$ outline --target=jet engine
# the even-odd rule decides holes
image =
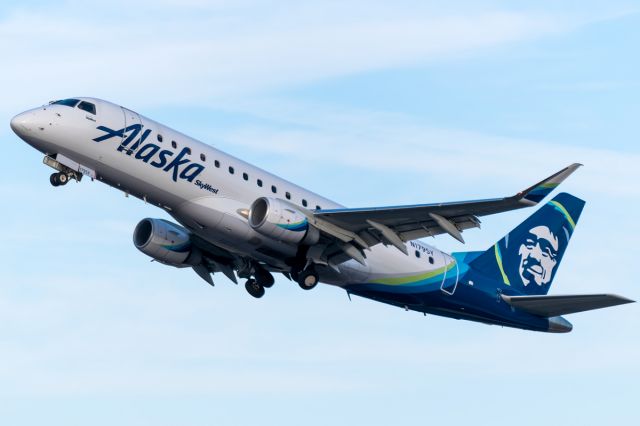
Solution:
[[[254,201],[250,208],[248,220],[250,226],[256,231],[270,238],[292,244],[296,244],[313,245],[319,241],[320,234],[319,230],[309,223],[305,215],[290,204],[278,199],[262,197]]]
[[[133,239],[134,245],[143,253],[162,263],[178,267],[184,267],[198,265],[202,259],[200,253],[196,248],[192,246],[190,233],[182,227],[171,222],[161,219],[146,218],[140,221],[134,230]]]

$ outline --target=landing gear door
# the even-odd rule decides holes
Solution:
[[[143,140],[148,136],[148,131],[144,133],[142,131],[142,125],[140,117],[136,112],[127,109],[121,106],[123,112],[124,124],[121,144],[117,151],[123,151],[130,155],[134,153],[138,148]]]
[[[443,275],[443,279],[441,285],[441,291],[448,295],[453,295],[457,287],[458,282],[459,278],[459,268],[456,259],[448,255],[443,253],[444,262],[445,268]]]

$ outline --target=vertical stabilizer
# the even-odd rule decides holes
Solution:
[[[585,202],[567,193],[561,193],[546,204],[470,264],[471,268],[504,284],[523,294],[536,295],[547,294],[572,235]]]

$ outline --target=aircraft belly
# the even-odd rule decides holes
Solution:
[[[427,314],[431,314],[450,318],[467,320],[489,324],[543,331],[548,331],[548,319],[538,317],[513,309],[501,299],[494,294],[466,285],[460,287],[454,295],[445,294],[440,288],[415,292],[391,292],[384,289],[358,286],[349,286],[345,288],[349,293],[380,302]]]

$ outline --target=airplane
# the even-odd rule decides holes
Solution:
[[[530,187],[509,197],[468,201],[365,208],[347,208],[124,107],[97,98],[77,97],[54,101],[14,116],[9,126],[25,142],[45,155],[43,163],[55,169],[49,182],[56,187],[84,179],[97,180],[164,210],[179,223],[153,218],[142,219],[133,230],[133,242],[136,248],[156,261],[176,268],[189,268],[213,287],[212,275],[219,272],[237,284],[240,277],[244,279],[248,294],[259,299],[275,282],[273,273],[279,273],[308,291],[320,282],[336,286],[351,294],[417,312],[541,332],[564,333],[574,328],[562,315],[634,302],[614,294],[547,295],[585,203],[567,192],[555,196],[487,250],[445,253],[419,239],[444,234],[464,243],[462,231],[480,227],[480,217],[539,205],[555,188],[582,165],[574,163]]]

